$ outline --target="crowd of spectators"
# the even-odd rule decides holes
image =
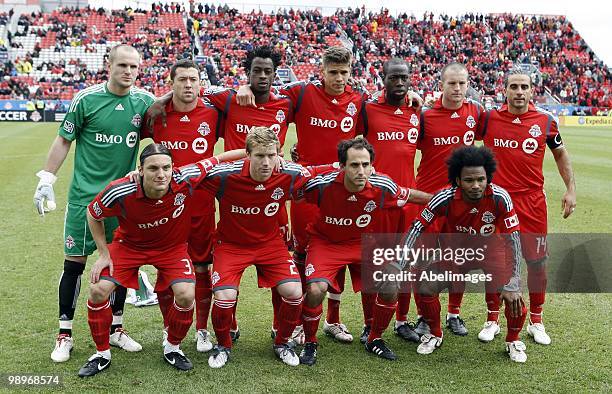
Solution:
[[[139,83],[156,93],[163,92],[170,65],[177,57],[203,55],[208,60],[202,68],[202,74],[213,84],[239,85],[246,79],[240,63],[246,52],[258,45],[272,45],[283,54],[283,65],[292,67],[299,79],[318,78],[321,52],[328,46],[341,44],[352,45],[354,56],[354,75],[371,90],[381,88],[382,63],[393,55],[407,59],[413,71],[412,86],[424,95],[437,89],[440,67],[451,61],[464,62],[469,70],[472,83],[478,94],[502,100],[503,72],[518,63],[533,64],[540,72],[537,77],[540,82],[536,90],[539,95],[548,94],[563,102],[596,107],[612,107],[612,93],[610,89],[610,70],[596,56],[564,16],[533,16],[502,14],[468,14],[455,17],[428,13],[419,16],[404,14],[394,16],[384,9],[376,13],[359,8],[339,10],[331,16],[324,16],[317,10],[282,9],[270,14],[260,12],[241,13],[227,6],[192,5],[187,11],[178,4],[155,4],[148,10],[117,10],[64,8],[48,14],[35,13],[20,16],[17,35],[34,34],[44,38],[53,33],[55,51],[62,51],[71,46],[85,47],[85,51],[96,51],[95,45],[120,41],[131,43],[141,50],[145,59]],[[106,79],[106,70],[90,70],[78,63],[68,71],[65,66],[74,59],[31,66],[44,44],[41,40],[27,56],[4,64],[0,70],[0,77],[14,79],[29,74],[33,69],[53,70],[51,83],[61,87],[68,85],[75,89]],[[177,14],[186,18],[187,24],[173,25],[162,19],[165,14]],[[87,22],[94,13],[105,17],[106,23],[100,27]],[[25,94],[22,89],[12,91],[11,96]],[[42,89],[41,94],[54,94],[54,90]],[[20,45],[9,37],[8,45]]]

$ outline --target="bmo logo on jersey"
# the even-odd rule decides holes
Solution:
[[[356,218],[354,222],[351,218],[339,218],[327,216],[325,218],[325,223],[334,225],[339,226],[350,226],[354,223],[358,227],[361,228],[366,227],[371,221],[371,215],[367,214],[363,214]]]
[[[406,136],[405,136],[404,132],[400,131],[392,131],[378,132],[377,137],[379,141],[402,141],[406,137],[410,143],[416,143],[418,138],[418,130],[415,128],[411,128],[408,132]]]
[[[170,218],[166,217],[163,217],[163,218],[155,220],[156,221],[145,223],[138,223],[137,225],[139,229],[149,229],[158,227],[166,224],[169,222]],[[179,206],[173,211],[172,218],[172,219],[176,219],[177,218],[181,215],[184,210],[184,204],[183,204]]]
[[[494,138],[494,146],[497,147],[513,149],[519,149],[519,142],[515,140],[504,139],[500,139]],[[534,153],[538,148],[539,145],[537,140],[533,138],[528,138],[523,141],[521,148],[525,153],[530,154]]]
[[[262,209],[258,207],[244,207],[233,205],[231,207],[231,213],[235,213],[243,215],[257,215],[261,213]],[[272,202],[266,206],[263,210],[263,212],[265,215],[270,217],[275,215],[278,211],[280,206],[278,202]]]
[[[314,117],[311,117],[310,121],[310,125],[313,126],[324,128],[334,129],[338,127],[338,122],[335,120],[322,119]],[[354,122],[353,118],[351,116],[347,116],[342,119],[340,123],[340,128],[343,132],[347,133],[353,128]]]
[[[96,133],[95,136],[95,141],[107,144],[122,144],[124,141],[124,136],[119,135]],[[130,148],[135,147],[138,141],[138,132],[131,132],[126,135],[125,140],[126,145]]]

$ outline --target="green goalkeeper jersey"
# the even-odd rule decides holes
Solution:
[[[73,177],[68,196],[68,203],[87,206],[108,183],[125,175],[135,168],[138,151],[141,124],[147,109],[155,100],[155,96],[139,88],[132,87],[126,96],[118,96],[108,91],[106,83],[90,86],[76,94],[72,101],[68,112],[59,129],[58,134],[69,141],[76,141],[76,145]]]

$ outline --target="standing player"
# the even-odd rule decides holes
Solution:
[[[91,271],[90,297],[87,304],[89,325],[97,351],[79,371],[81,377],[92,376],[108,368],[111,362],[109,338],[106,334],[112,322],[108,299],[115,286],[138,287],[138,268],[148,263],[158,268],[157,292],[171,286],[175,299],[167,312],[168,336],[164,343],[164,360],[178,370],[188,370],[194,367],[179,348],[180,343],[187,333],[192,323],[195,291],[193,266],[187,251],[187,241],[191,227],[190,205],[196,197],[192,192],[199,187],[206,174],[219,160],[214,158],[173,170],[171,152],[161,144],[150,144],[141,152],[139,170],[140,182],[133,182],[127,176],[110,183],[88,206],[88,223],[100,254]],[[108,245],[105,236],[104,217],[118,217],[120,225],[116,233],[116,242]],[[241,156],[223,154],[230,160]]]
[[[223,136],[225,150],[244,148],[247,135],[255,127],[268,127],[277,135],[282,148],[284,144],[289,124],[293,121],[293,103],[289,97],[275,94],[271,90],[281,58],[280,54],[274,51],[269,46],[259,46],[248,53],[244,63],[249,85],[254,96],[254,106],[240,106],[235,98],[237,92],[232,89],[210,89],[205,92],[205,97],[218,109],[223,113],[224,121]],[[287,208],[283,206],[279,212],[279,227],[288,244],[290,241]],[[282,299],[272,288],[272,299],[274,314],[272,333],[274,334],[278,328],[278,318],[277,314]],[[235,316],[234,317],[231,333],[234,340],[240,336]]]
[[[416,219],[407,235],[405,245],[407,249],[413,248],[419,235],[440,216],[446,217],[441,229],[444,234],[465,233],[465,237],[458,238],[445,237],[441,241],[443,250],[457,248],[470,248],[476,257],[478,248],[482,251],[481,261],[475,257],[469,261],[452,261],[444,260],[432,263],[423,270],[432,274],[449,273],[465,274],[474,269],[482,269],[492,278],[488,286],[494,287],[496,292],[501,291],[501,297],[505,303],[505,311],[508,327],[506,338],[506,350],[513,362],[526,362],[525,344],[518,339],[526,318],[526,309],[520,292],[520,248],[519,223],[509,195],[505,190],[491,183],[496,165],[491,151],[486,148],[464,147],[454,151],[448,161],[448,179],[452,186],[435,194],[427,206]],[[440,310],[439,293],[453,284],[448,281],[422,281],[417,285],[420,296],[421,311],[432,332],[423,336],[417,350],[418,354],[430,354],[442,345],[443,338],[440,321]],[[399,265],[405,267],[405,261]]]
[[[137,50],[128,45],[119,45],[112,48],[109,54],[109,81],[85,89],[77,94],[73,99],[68,112],[49,151],[45,168],[36,174],[40,179],[34,197],[34,202],[39,214],[55,209],[53,186],[58,171],[67,156],[73,141],[77,141],[73,177],[69,191],[64,226],[64,269],[59,282],[59,332],[51,358],[56,362],[68,361],[73,345],[72,330],[73,318],[80,289],[81,277],[88,257],[97,248],[87,227],[86,206],[106,184],[130,171],[135,167],[141,122],[146,110],[155,100],[155,96],[133,86],[137,76],[141,59]],[[128,351],[139,351],[143,348],[122,330],[122,318],[126,289],[120,287],[115,293],[113,305],[113,322],[110,335],[110,344]],[[116,219],[108,219],[106,223],[106,238],[109,243],[117,223]]]
[[[453,150],[459,147],[472,145],[474,141],[479,118],[485,111],[480,104],[466,98],[466,94],[469,84],[468,79],[469,75],[465,65],[458,63],[450,63],[441,69],[440,80],[440,87],[442,91],[442,95],[434,104],[432,108],[424,109],[421,116],[421,127],[418,144],[422,156],[417,170],[416,189],[430,193],[434,193],[448,186],[448,180],[446,176],[446,162]],[[453,283],[453,287],[449,291],[449,299],[446,320],[447,327],[456,335],[466,336],[468,332],[463,321],[459,315],[464,289],[464,283]],[[444,218],[438,218],[436,223],[428,227],[427,231],[431,233],[439,233],[443,223]],[[417,327],[417,332],[421,335],[427,332],[427,327],[420,318]],[[415,292],[415,299],[418,308],[419,295]],[[398,319],[403,319],[401,314]]]
[[[277,215],[282,205],[298,191],[311,176],[309,170],[289,162],[279,173],[274,169],[280,145],[278,138],[270,128],[256,126],[246,138],[247,159],[218,167],[209,173],[206,182],[208,188],[214,192],[219,203],[220,217],[213,254],[213,268],[212,281],[215,300],[212,311],[213,325],[218,343],[208,361],[211,368],[221,368],[228,362],[232,345],[230,334],[233,312],[237,297],[240,280],[245,269],[253,264],[257,267],[259,287],[275,288],[281,297],[278,332],[274,341],[273,349],[277,357],[289,366],[298,366],[299,359],[288,342],[300,316],[302,301],[302,292],[300,276],[290,256],[279,230]]]
[[[384,84],[385,89],[379,97],[367,101],[363,106],[358,125],[358,129],[371,143],[377,154],[373,164],[376,169],[390,176],[397,183],[411,188],[415,185],[414,168],[414,162],[417,146],[419,119],[420,114],[412,107],[406,103],[410,75],[408,66],[404,60],[397,58],[393,58],[383,64]],[[408,204],[400,209],[394,209],[384,210],[381,214],[381,225],[380,232],[386,232],[404,234],[408,229],[415,215],[418,207],[414,204]],[[408,291],[399,295],[396,317],[395,332],[404,339],[415,342],[419,342],[419,337],[414,331],[414,326],[406,321],[411,295],[409,288]],[[365,344],[371,328],[371,311],[365,312],[374,303],[370,301],[363,304],[364,314],[367,318],[361,338],[361,342]],[[375,297],[375,294],[366,294],[362,290],[362,300],[368,297]]]
[[[200,88],[199,69],[191,59],[181,59],[171,68],[170,75],[173,94],[171,100],[166,105],[166,127],[159,118],[153,125],[152,139],[171,150],[175,166],[182,166],[212,156],[214,152],[214,146],[219,136],[222,125],[221,112],[198,98]],[[212,235],[215,229],[215,211],[214,196],[201,190],[195,192],[195,201],[191,204],[192,226],[188,241],[188,252],[195,268],[196,286],[195,290],[196,310],[196,347],[198,351],[205,352],[213,349],[207,325],[212,297],[209,267],[212,261]],[[159,304],[164,318],[164,327],[168,326],[166,310],[171,306],[173,298],[171,287],[158,293]]]
[[[490,147],[495,154],[500,167],[496,177],[496,183],[508,190],[515,205],[522,229],[522,237],[521,241],[528,270],[528,283],[530,303],[530,313],[527,333],[534,338],[536,343],[547,345],[552,342],[545,330],[542,319],[542,309],[544,304],[547,279],[546,270],[547,249],[546,245],[547,225],[547,208],[542,167],[546,144],[551,151],[566,187],[562,200],[563,217],[568,218],[576,208],[576,191],[574,175],[569,155],[563,144],[556,118],[551,114],[534,106],[530,101],[533,93],[532,77],[519,69],[509,71],[505,80],[505,91],[507,103],[498,110],[488,112],[482,126],[482,137],[486,146]],[[488,316],[484,328],[479,335],[480,340],[489,341],[499,332],[498,320],[499,300],[491,292],[487,297]]]
[[[293,108],[297,137],[298,163],[304,166],[320,165],[336,161],[336,145],[342,140],[354,138],[357,134],[357,119],[363,103],[368,97],[366,92],[354,89],[347,83],[351,73],[351,65],[352,57],[350,51],[343,47],[331,47],[325,50],[322,60],[322,71],[323,81],[297,82],[284,86],[279,92],[289,97],[293,103]],[[293,260],[303,274],[308,240],[307,226],[318,214],[318,206],[308,203],[292,204],[290,213],[294,247]],[[342,342],[352,342],[353,338],[344,325],[340,323],[339,314],[340,292],[330,297],[328,308],[328,317],[324,326],[324,332]],[[252,102],[252,94],[248,86],[244,86],[239,89],[237,100],[245,106]],[[344,271],[340,282],[344,283]]]
[[[302,316],[306,338],[306,343],[300,355],[300,362],[309,365],[316,364],[318,343],[316,336],[322,312],[322,302],[329,287],[339,291],[337,276],[340,270],[348,266],[356,275],[352,275],[353,290],[361,291],[361,237],[363,233],[376,231],[381,211],[386,208],[401,207],[407,202],[425,204],[431,196],[416,190],[399,187],[387,176],[372,174],[373,147],[364,139],[357,138],[341,142],[338,146],[338,157],[342,171],[316,177],[307,183],[304,189],[304,194],[307,201],[318,204],[320,214],[315,222],[309,225],[310,238],[305,269],[307,289]],[[396,309],[397,299],[396,294],[387,294],[379,293],[373,306],[373,314],[372,327],[365,345],[367,351],[389,360],[395,360],[396,356],[386,345],[381,335],[388,325]]]

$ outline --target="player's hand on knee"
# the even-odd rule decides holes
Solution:
[[[113,271],[112,259],[108,256],[100,256],[97,260],[92,267],[90,274],[90,281],[92,284],[98,282],[100,278],[100,275],[103,270],[108,267],[110,271],[110,274],[112,277]]]
[[[58,178],[50,172],[42,170],[36,174],[40,179],[35,192],[33,200],[39,215],[44,216],[45,212],[49,212],[56,209],[55,196],[54,194],[53,185]]]
[[[505,290],[501,292],[501,297],[504,302],[510,309],[512,317],[517,317],[521,316],[524,303],[520,291],[507,291]]]

